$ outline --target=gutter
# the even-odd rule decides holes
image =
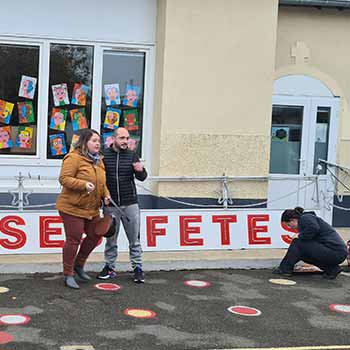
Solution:
[[[346,9],[350,9],[350,1],[346,0],[279,0],[279,5],[284,6],[292,6],[311,7],[315,7],[320,9],[323,8],[332,8],[340,10]]]

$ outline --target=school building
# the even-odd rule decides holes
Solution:
[[[350,167],[350,77],[348,73],[350,48],[346,41],[350,33],[350,1],[267,0],[117,0],[102,4],[94,0],[50,2],[42,0],[32,0],[30,5],[20,0],[7,3],[0,24],[0,162],[0,237],[1,253],[11,253],[11,244],[22,240],[18,229],[44,232],[34,239],[35,251],[44,245],[46,230],[58,235],[59,220],[45,224],[47,217],[55,218],[54,203],[61,186],[57,181],[62,159],[70,149],[81,129],[88,127],[98,130],[107,145],[114,129],[121,125],[128,128],[135,147],[149,173],[148,181],[137,185],[145,218],[142,228],[148,247],[154,247],[154,237],[162,244],[162,236],[180,233],[180,237],[164,243],[164,249],[182,249],[187,240],[193,242],[184,249],[200,245],[200,234],[207,235],[213,225],[220,228],[220,242],[209,238],[203,246],[208,249],[251,247],[262,247],[269,242],[276,248],[282,244],[269,240],[270,229],[263,224],[273,220],[279,238],[285,231],[279,226],[279,216],[282,209],[300,206],[316,211],[336,227],[350,227]],[[235,246],[227,235],[236,222],[248,234]]]

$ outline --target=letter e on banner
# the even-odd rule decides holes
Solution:
[[[230,223],[236,223],[237,221],[237,216],[235,215],[213,215],[212,220],[213,223],[220,223],[221,239],[221,244],[224,245],[230,245]]]
[[[50,224],[55,223],[62,223],[62,221],[61,217],[57,216],[41,216],[39,217],[40,227],[40,247],[43,248],[62,248],[64,245],[64,240],[52,240],[50,239],[50,235],[62,235],[62,228],[58,227],[50,227]]]
[[[194,222],[202,222],[202,216],[181,216],[179,217],[180,227],[180,245],[183,246],[203,246],[203,239],[201,238],[190,238],[189,235],[192,234],[200,234],[200,227],[191,227],[190,228],[189,223]]]
[[[284,234],[282,235],[281,236],[282,240],[287,244],[290,244],[292,241],[292,239],[290,235],[286,235]],[[290,228],[283,223],[281,223],[282,228],[287,231],[293,233],[297,233],[298,231],[299,230]]]
[[[267,226],[265,225],[261,226],[257,226],[257,222],[259,221],[263,221],[264,222],[269,221],[269,215],[264,214],[258,214],[256,215],[249,215],[247,216],[248,224],[248,228],[249,244],[271,244],[271,238],[269,237],[258,237],[257,233],[262,232],[267,232],[268,230]]]
[[[146,226],[147,246],[150,247],[156,247],[156,237],[159,236],[165,236],[166,234],[166,229],[164,228],[157,228],[156,225],[162,223],[167,224],[168,222],[168,216],[147,216],[146,219]]]
[[[16,228],[10,226],[10,223],[14,223],[17,225],[26,225],[24,219],[18,216],[6,216],[0,220],[0,230],[2,233],[12,237],[16,239],[15,241],[11,241],[7,239],[0,239],[0,245],[5,248],[13,250],[22,248],[25,244],[27,240],[26,233],[23,231]]]

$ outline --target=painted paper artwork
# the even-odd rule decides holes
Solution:
[[[25,98],[32,99],[34,98],[35,90],[36,88],[37,78],[22,75],[20,84],[19,93],[18,95]]]
[[[130,134],[130,137],[128,141],[128,149],[132,151],[136,151],[140,141],[140,137],[138,136],[131,136]]]
[[[116,84],[108,84],[104,85],[105,97],[105,101],[107,106],[113,105],[117,105],[121,103],[120,96],[119,84],[115,83]]]
[[[63,84],[52,85],[52,89],[54,101],[54,105],[57,106],[62,106],[67,105],[70,103],[69,101],[67,85],[66,83],[61,83]]]
[[[11,138],[11,127],[9,126],[5,126],[7,127],[0,127],[0,149],[12,148],[13,146],[13,142]]]
[[[80,83],[75,83],[74,85],[71,102],[73,104],[81,106],[85,106],[86,105],[86,101],[88,90],[88,86],[84,85]]]
[[[19,123],[22,124],[26,123],[30,123],[34,122],[35,117],[34,116],[34,111],[32,102],[27,101],[25,102],[18,102],[17,105],[18,109],[18,113]]]
[[[24,126],[20,126],[18,129],[18,134],[16,140],[16,146],[20,148],[24,148],[29,149],[32,147],[33,133],[33,128]]]
[[[140,87],[135,85],[127,84],[125,98],[124,96],[123,103],[125,105],[127,105],[133,107],[137,107],[140,93]]]
[[[80,136],[76,134],[73,134],[70,147],[70,152],[74,150],[79,140]]]
[[[288,141],[289,133],[289,127],[272,127],[271,133],[272,141],[284,141],[284,142]]]
[[[105,118],[104,123],[104,128],[113,129],[117,129],[119,126],[121,111],[120,109],[117,109],[109,107],[107,109]]]
[[[65,129],[67,114],[67,110],[58,108],[53,108],[52,110],[50,122],[50,129],[59,130],[63,131]]]
[[[125,110],[123,111],[124,123],[124,127],[130,132],[139,130],[139,124],[138,111],[135,109],[131,109],[133,110]]]
[[[65,135],[62,133],[58,133],[60,134],[51,135],[49,136],[50,142],[50,148],[51,154],[52,156],[56,156],[63,155],[67,153],[65,138]]]
[[[70,115],[72,123],[72,127],[74,131],[76,131],[82,129],[88,128],[88,124],[85,113],[85,109],[83,108],[79,108],[81,109],[76,109],[70,110]]]
[[[113,137],[113,132],[106,132],[108,133],[103,133],[103,140],[104,146],[105,148],[109,148],[113,142],[114,138]]]
[[[14,105],[13,103],[2,100],[0,100],[0,123],[9,124],[11,119],[13,109]]]

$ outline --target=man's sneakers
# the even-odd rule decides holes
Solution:
[[[142,271],[141,267],[137,266],[134,270],[134,282],[137,283],[143,283],[145,282],[145,278],[143,270]]]
[[[291,272],[284,271],[278,266],[277,266],[273,268],[272,273],[275,274],[281,275],[286,277],[290,277],[294,274]]]
[[[98,274],[97,278],[100,279],[106,280],[107,279],[112,279],[116,278],[117,274],[114,270],[107,265],[105,265],[101,272]]]

